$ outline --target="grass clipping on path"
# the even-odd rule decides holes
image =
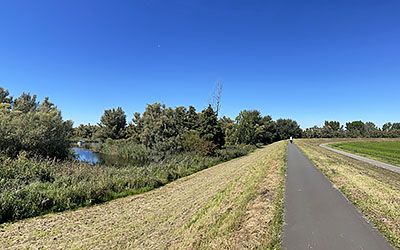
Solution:
[[[280,235],[283,218],[283,205],[284,169],[286,149],[286,142],[278,142],[270,145],[247,156],[232,160],[181,179],[151,192],[119,199],[103,204],[72,211],[44,216],[7,224],[0,225],[0,248],[11,249],[38,248],[43,249],[203,249],[232,249],[257,248],[280,249]]]
[[[336,140],[297,140],[296,143],[301,149],[315,164],[353,203],[381,232],[391,243],[396,248],[400,249],[400,174],[376,167],[369,164],[340,155],[319,147],[323,143],[333,142]]]

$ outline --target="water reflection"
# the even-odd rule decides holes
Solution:
[[[98,154],[88,149],[87,149],[75,147],[71,149],[74,153],[78,161],[85,162],[94,165],[100,163],[100,158]]]
[[[111,155],[107,155],[99,153],[96,153],[89,149],[75,147],[71,149],[73,151],[75,155],[77,160],[83,162],[93,165],[97,165],[98,164],[117,167],[122,167],[133,166],[132,162],[127,159],[116,156]]]

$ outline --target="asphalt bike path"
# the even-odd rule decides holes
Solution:
[[[285,220],[283,240],[283,248],[291,250],[314,249],[320,249],[327,250],[331,249],[340,250],[354,249],[361,250],[388,250],[393,249],[384,237],[370,224],[366,220],[362,215],[332,184],[294,144],[289,143],[287,159],[285,199]]]

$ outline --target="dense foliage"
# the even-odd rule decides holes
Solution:
[[[0,152],[10,157],[15,157],[22,152],[29,156],[39,156],[47,158],[56,158],[61,159],[66,158],[69,154],[69,138],[72,132],[72,121],[63,121],[60,111],[47,98],[42,102],[37,102],[35,95],[24,93],[14,101],[9,95],[7,91],[0,87],[0,98],[2,110],[0,112]]]
[[[215,153],[215,150],[220,149],[228,145],[239,145],[243,144],[258,145],[263,145],[271,143],[278,140],[287,139],[291,136],[298,137],[302,137],[302,131],[297,122],[290,119],[279,119],[275,121],[269,116],[262,116],[260,112],[256,110],[244,110],[233,120],[227,117],[218,118],[216,111],[210,105],[199,113],[193,106],[185,107],[180,106],[175,108],[167,107],[163,104],[157,103],[147,105],[143,115],[138,112],[134,113],[132,121],[125,127],[125,114],[122,108],[106,110],[101,119],[101,123],[97,126],[90,125],[81,125],[75,129],[75,138],[90,139],[88,140],[109,138],[114,139],[127,139],[135,145],[142,145],[148,149],[163,155],[174,153],[193,151],[205,155],[211,155]]]

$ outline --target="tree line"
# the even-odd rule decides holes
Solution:
[[[396,138],[400,137],[400,122],[391,123],[391,122],[386,123],[380,128],[372,122],[354,121],[345,123],[345,126],[341,125],[339,121],[325,121],[324,126],[320,127],[316,126],[309,128],[305,129],[303,133],[303,137],[308,138]]]
[[[218,118],[217,113],[211,105],[199,112],[193,106],[185,107],[181,106],[174,108],[168,107],[163,104],[157,103],[147,105],[143,114],[135,113],[131,122],[127,123],[126,115],[121,107],[113,109],[106,110],[102,116],[98,125],[80,125],[75,130],[75,135],[77,138],[96,139],[106,140],[107,138],[114,139],[128,139],[137,144],[142,144],[148,148],[162,152],[199,151],[205,154],[212,154],[214,150],[229,145],[248,144],[252,145],[263,144],[268,144],[292,136],[301,137],[302,131],[296,121],[289,119],[279,119],[275,121],[269,116],[262,116],[260,112],[256,110],[244,110],[233,120],[228,117]]]
[[[242,110],[235,119],[224,117],[219,118],[215,106],[209,105],[204,109],[198,112],[194,106],[185,107],[181,106],[173,108],[160,103],[148,104],[143,113],[134,113],[131,121],[127,121],[126,114],[121,107],[105,110],[100,119],[100,123],[95,125],[83,125],[73,128],[73,121],[62,119],[61,112],[47,97],[42,101],[38,101],[36,96],[29,93],[22,93],[18,98],[13,98],[6,89],[0,87],[0,153],[14,158],[22,152],[30,156],[41,156],[51,158],[63,159],[69,156],[70,141],[74,139],[99,140],[104,141],[108,139],[115,140],[124,139],[157,152],[170,153],[189,151],[195,151],[209,156],[216,150],[231,145],[255,145],[268,144],[292,136],[296,138],[369,137],[400,137],[400,123],[385,123],[381,129],[371,122],[353,121],[342,125],[337,121],[326,121],[323,127],[316,126],[302,130],[296,121],[291,119],[281,119],[273,120],[271,116],[262,114],[257,110]]]

